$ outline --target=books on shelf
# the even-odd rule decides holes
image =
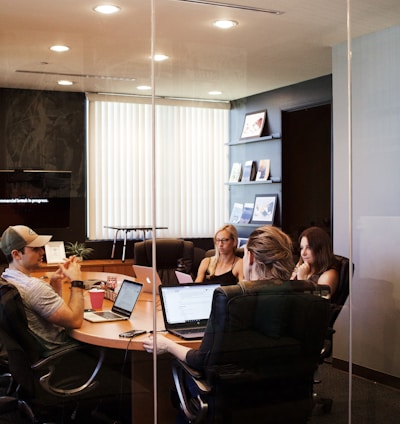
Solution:
[[[261,159],[259,162],[259,164],[256,176],[256,181],[265,181],[269,179],[270,169],[270,159]]]
[[[241,203],[237,203],[235,202],[233,206],[233,207],[230,218],[230,223],[235,224],[239,223],[243,212],[243,204]]]
[[[240,182],[242,177],[242,167],[241,163],[236,162],[232,164],[231,174],[230,175],[229,182]]]
[[[252,160],[247,160],[249,161],[246,161],[244,166],[242,178],[241,182],[253,181],[255,180],[256,174],[256,162]]]
[[[245,162],[243,168],[241,162],[234,162],[232,165],[229,181],[230,183],[245,182],[256,181],[279,182],[279,179],[271,177],[270,181],[270,159],[260,159],[257,168],[257,162],[253,160],[249,160]]]
[[[245,203],[243,209],[243,210],[239,223],[242,224],[246,224],[250,222],[253,212],[254,207],[254,203]]]

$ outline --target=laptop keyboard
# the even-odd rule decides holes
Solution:
[[[182,334],[204,334],[205,330],[206,329],[199,329],[195,328],[197,329],[182,329],[178,331]]]
[[[96,312],[96,315],[98,315],[104,318],[109,319],[115,318],[117,315],[112,312],[107,311],[104,311],[100,312]]]

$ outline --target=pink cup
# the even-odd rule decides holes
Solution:
[[[104,290],[98,289],[93,289],[89,290],[90,299],[92,308],[96,310],[101,310],[102,308],[105,292]]]

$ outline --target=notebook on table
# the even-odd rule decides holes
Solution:
[[[160,285],[159,290],[164,320],[166,330],[185,339],[201,339],[204,335],[211,310],[213,295],[215,289],[221,285],[217,283],[203,283],[195,284],[182,284],[175,286],[168,286]]]
[[[175,274],[179,283],[182,284],[193,283],[193,279],[191,275],[180,271],[178,271],[176,269]]]
[[[125,320],[129,319],[135,306],[143,286],[141,283],[124,279],[119,290],[111,311],[96,311],[84,312],[84,319],[88,321],[97,323],[100,322],[105,322]]]
[[[143,291],[146,293],[152,293],[153,289],[153,283],[152,285],[153,275],[153,269],[152,267],[137,265],[132,265],[133,269],[136,276],[136,281],[137,281],[143,284]],[[156,290],[158,290],[158,288],[161,284],[161,281],[159,276],[157,272],[156,273]]]

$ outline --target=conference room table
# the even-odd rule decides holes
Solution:
[[[133,423],[145,424],[154,422],[154,387],[153,383],[154,367],[153,355],[145,351],[143,347],[143,339],[149,337],[149,333],[130,339],[119,337],[119,333],[133,329],[145,330],[149,332],[156,330],[165,335],[161,306],[158,294],[155,299],[156,305],[156,325],[153,324],[153,309],[154,301],[152,293],[142,291],[129,320],[98,323],[92,323],[85,320],[80,328],[68,331],[71,337],[82,342],[107,348],[129,350],[131,357],[132,419]],[[159,355],[157,359],[157,411],[158,423],[173,423],[178,411],[172,407],[170,395],[173,384],[171,368],[171,355]],[[121,274],[98,272],[82,272],[84,281],[94,281],[98,280],[106,282],[108,277],[115,277],[120,285],[124,279],[133,280],[135,278]],[[187,341],[167,333],[169,338],[189,347],[199,347],[199,341]],[[66,301],[69,297],[69,283],[64,283],[63,288],[63,296]],[[86,289],[84,295],[85,308],[91,308],[89,294]],[[113,302],[105,298],[103,305],[103,310],[111,310]],[[49,278],[51,273],[47,273],[45,277]]]

